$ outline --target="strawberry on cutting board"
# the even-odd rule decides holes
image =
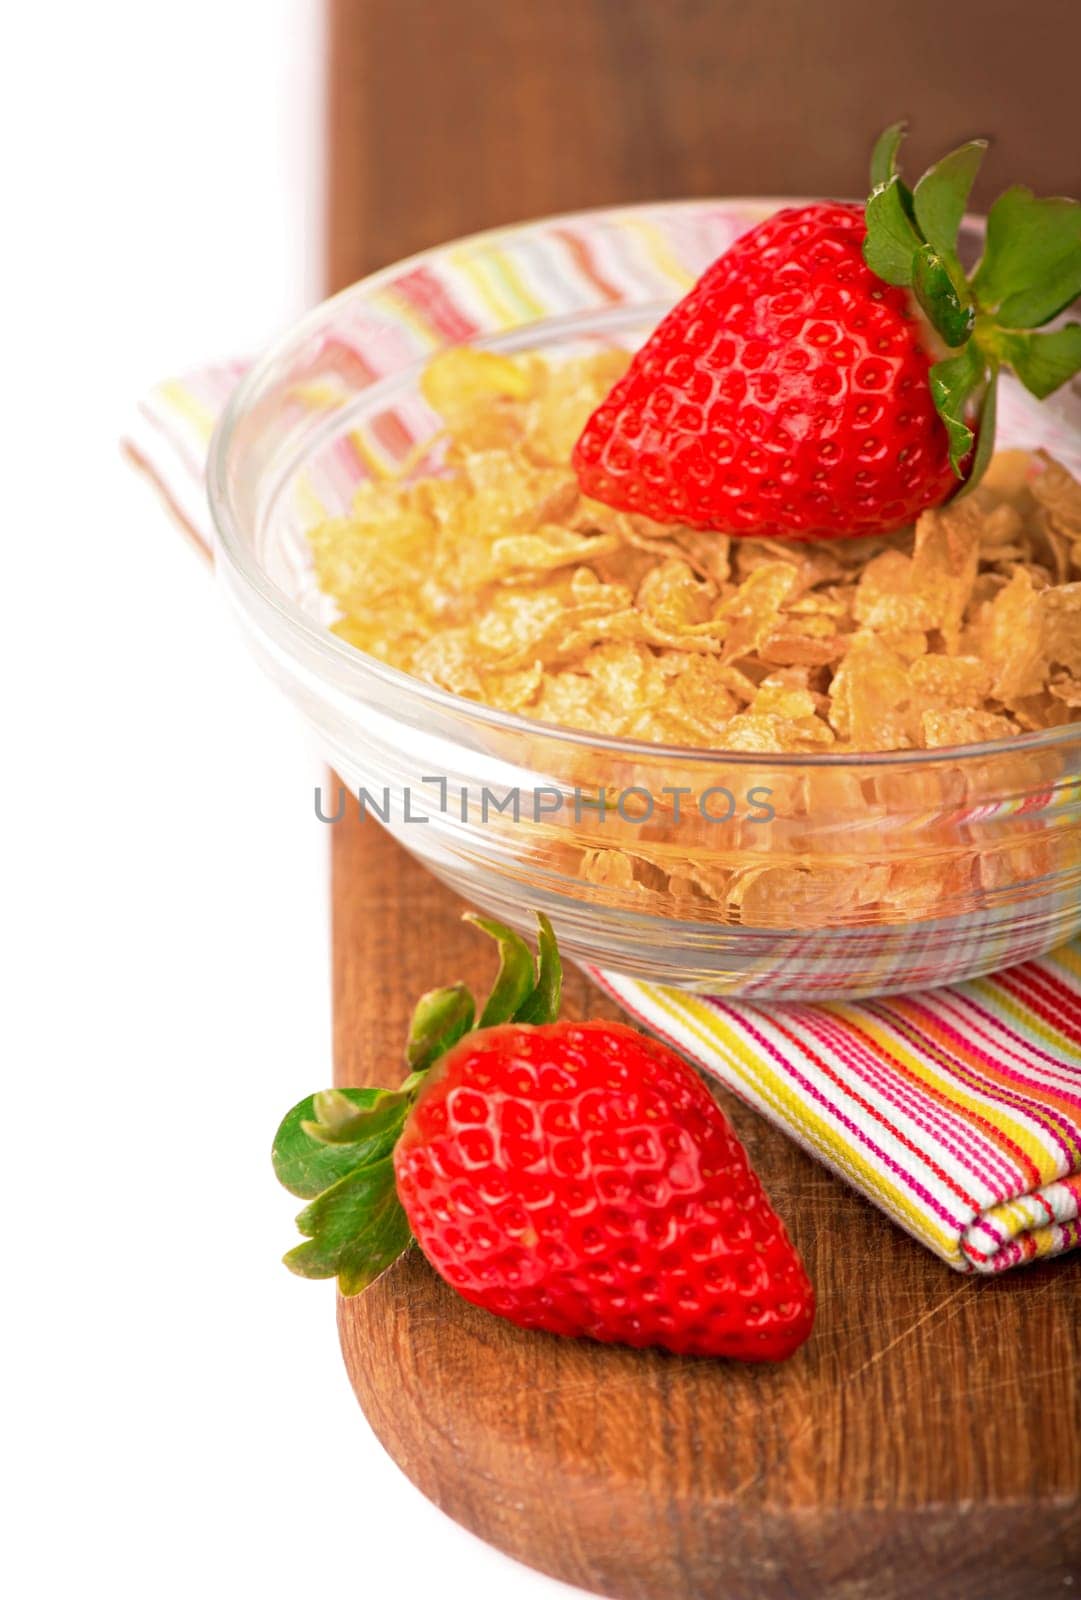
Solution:
[[[895,530],[979,479],[993,448],[996,380],[1001,366],[1010,366],[1024,385],[1041,400],[1081,369],[1081,324],[1035,333],[1081,294],[1081,204],[1064,198],[1039,199],[1023,186],[1006,190],[989,212],[984,254],[968,279],[957,256],[958,228],[987,143],[976,140],[945,156],[910,191],[896,168],[902,123],[885,131],[872,157],[872,191],[866,206],[825,202],[783,209],[738,239],[661,323],[582,431],[572,458],[583,492],[616,508],[730,534],[811,539],[864,535]]]
[[[558,1022],[561,964],[549,924],[539,917],[538,962],[518,936],[495,922],[470,918],[500,944],[500,972],[475,1029],[473,996],[461,985],[431,992],[417,1006],[405,1054],[412,1073],[400,1090],[348,1089],[311,1096],[286,1115],[274,1143],[274,1168],[285,1187],[311,1202],[296,1220],[306,1240],[286,1255],[286,1264],[303,1277],[336,1277],[344,1294],[361,1292],[415,1240],[435,1269],[465,1298],[526,1328],[635,1346],[658,1345],[680,1354],[775,1362],[792,1354],[811,1332],[815,1297],[806,1273],[729,1123],[698,1074],[672,1051],[623,1024]]]

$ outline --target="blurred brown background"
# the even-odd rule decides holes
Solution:
[[[328,0],[329,228],[328,275],[335,288],[405,254],[482,227],[598,204],[706,194],[864,194],[869,147],[884,124],[906,115],[913,124],[905,164],[912,174],[964,138],[987,133],[996,140],[973,201],[978,205],[1015,180],[1040,190],[1081,195],[1081,0],[576,0]]]

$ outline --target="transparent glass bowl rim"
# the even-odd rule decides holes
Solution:
[[[719,764],[799,770],[884,768],[977,761],[1000,755],[1041,750],[1081,739],[1081,723],[1076,722],[996,740],[925,750],[873,752],[758,752],[650,743],[575,729],[503,711],[457,695],[405,673],[356,649],[314,620],[267,576],[244,537],[229,487],[228,462],[235,431],[261,389],[291,351],[331,319],[335,307],[380,289],[404,272],[438,258],[451,249],[499,245],[518,236],[580,220],[620,219],[730,205],[776,209],[808,202],[797,197],[730,196],[592,208],[481,231],[434,247],[388,265],[327,298],[294,323],[256,360],[235,387],[214,429],[208,450],[207,485],[210,509],[220,548],[236,575],[281,618],[289,633],[308,645],[360,692],[373,678],[408,698],[460,715],[498,730],[537,739],[538,735],[609,752],[616,757],[675,761],[715,767]],[[982,228],[982,219],[968,216],[964,220]]]

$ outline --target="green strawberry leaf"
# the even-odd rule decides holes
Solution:
[[[972,140],[950,153],[929,169],[916,184],[913,194],[915,218],[925,240],[939,256],[948,259],[955,254],[959,229],[974,181],[988,146],[987,140]]]
[[[1019,331],[1008,329],[995,329],[992,335],[994,351],[1010,366],[1027,389],[1039,399],[1044,399],[1081,370],[1081,324],[1071,323],[1059,329],[1045,332]]]
[[[864,260],[871,271],[888,283],[906,287],[913,282],[914,259],[923,241],[906,207],[902,182],[895,174],[884,187],[874,190],[866,203],[865,212],[867,231],[863,246]]]
[[[502,924],[473,913],[467,913],[463,919],[487,933],[498,942],[500,966],[492,989],[478,1021],[479,1029],[494,1026],[511,1020],[536,987],[536,976],[532,953],[519,935]]]
[[[946,426],[949,438],[949,457],[952,468],[958,476],[962,476],[962,465],[970,453],[974,442],[974,432],[968,421],[969,403],[983,382],[985,371],[985,357],[974,341],[969,341],[959,354],[936,363],[931,369],[929,382],[935,405]]]
[[[300,1198],[311,1200],[366,1161],[380,1159],[391,1151],[400,1131],[401,1121],[371,1128],[369,1135],[347,1144],[326,1142],[313,1138],[306,1128],[320,1121],[316,1108],[317,1096],[308,1096],[292,1108],[282,1121],[274,1139],[272,1159],[276,1175],[285,1188]],[[363,1113],[374,1112],[388,1097],[386,1091],[372,1088],[348,1088],[332,1092],[335,1096]]]
[[[342,1091],[334,1089],[317,1093],[313,1098],[314,1118],[302,1123],[302,1129],[310,1138],[325,1145],[348,1145],[367,1149],[379,1143],[388,1132],[396,1136],[411,1104],[410,1095],[396,1091],[380,1091],[378,1099],[369,1107],[357,1109]]]
[[[1081,370],[1081,325],[1075,323],[1041,334],[1030,332],[1051,320],[1081,294],[1081,203],[1064,197],[1038,198],[1025,186],[1012,187],[998,198],[989,212],[984,254],[970,281],[965,279],[956,251],[958,233],[972,187],[987,147],[984,140],[971,140],[932,165],[910,194],[899,176],[896,159],[905,127],[899,122],[886,129],[875,146],[871,167],[872,191],[865,208],[867,231],[862,254],[868,267],[887,283],[911,288],[930,323],[955,354],[931,366],[929,381],[934,402],[948,432],[950,464],[959,477],[969,467],[961,494],[972,488],[983,474],[994,445],[998,368],[1007,363],[1031,392],[1042,400]],[[978,428],[972,428],[972,408],[980,393]]]
[[[897,153],[907,130],[907,124],[903,120],[890,125],[880,136],[873,149],[870,166],[870,175],[872,191],[883,188],[897,175]]]
[[[549,919],[538,912],[538,957],[536,986],[515,1013],[514,1020],[521,1023],[540,1024],[554,1022],[559,1016],[562,982],[562,968],[557,943]]]
[[[992,313],[1002,326],[1016,330],[1038,327],[1067,307],[1081,292],[1081,203],[1063,198],[1037,198],[1028,187],[1018,186],[1005,191],[996,201],[989,212],[985,252],[971,282],[979,308]]]
[[[431,991],[422,996],[414,1011],[406,1046],[406,1061],[414,1073],[422,1073],[472,1028],[475,1012],[474,999],[467,987],[461,983]]]
[[[993,453],[996,427],[998,366],[992,361],[981,403],[977,427],[976,447],[967,480],[958,492],[957,499],[971,491],[978,484],[990,462]]]
[[[340,1291],[348,1297],[364,1290],[407,1249],[413,1236],[396,1191],[392,1158],[388,1155],[378,1161],[358,1167],[320,1194],[295,1220],[306,1241],[290,1250],[283,1259],[291,1271],[308,1278],[338,1278]]]
[[[408,1247],[412,1236],[395,1188],[393,1154],[428,1068],[472,1029],[475,1012],[473,996],[463,984],[430,991],[415,1008],[406,1049],[407,1063],[412,1070],[401,1089],[355,1088],[326,1090],[300,1101],[284,1118],[275,1137],[272,1155],[276,1174],[287,1190],[311,1202],[296,1220],[306,1239],[283,1258],[298,1275],[315,1278],[337,1277],[342,1294],[354,1295],[368,1286]],[[538,953],[536,965],[528,946],[515,932],[492,920],[471,913],[464,918],[495,938],[500,949],[500,969],[478,1025],[485,1028],[509,1020],[537,1023],[557,1020],[561,988],[561,962],[549,919],[538,913]]]
[[[914,256],[913,287],[916,297],[932,324],[948,346],[956,348],[964,344],[973,330],[975,316],[969,300],[967,285],[959,272],[951,274],[947,261],[929,244],[924,244]]]

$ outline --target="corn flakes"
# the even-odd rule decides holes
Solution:
[[[335,630],[356,647],[461,695],[579,728],[722,749],[878,751],[941,747],[948,739],[998,737],[1056,723],[1078,707],[1081,672],[1081,486],[1053,459],[1001,451],[979,488],[890,538],[805,544],[729,538],[614,511],[581,495],[568,460],[583,421],[621,371],[627,357],[615,350],[559,364],[460,347],[437,356],[423,375],[422,392],[445,426],[434,469],[410,481],[364,483],[349,514],[320,523],[309,536],[318,582],[342,610]],[[816,674],[815,692],[761,690],[777,670]]]
[[[333,629],[355,647],[455,694],[542,722],[658,745],[763,756],[782,754],[943,750],[1081,720],[1081,484],[1043,452],[1000,451],[977,489],[892,535],[812,544],[725,537],[617,511],[582,495],[569,462],[575,439],[629,359],[615,350],[556,364],[462,347],[437,356],[422,377],[422,394],[438,419],[394,480],[362,483],[349,513],[326,520],[309,532],[316,580],[341,613]],[[673,832],[671,801],[659,799],[652,819],[591,833],[591,812],[572,843],[552,824],[552,858],[562,870],[627,905],[676,906],[680,914],[783,927],[921,917],[1005,876],[1007,869],[953,848],[926,862],[897,851],[897,814],[935,814],[970,803],[979,772],[929,764],[928,772],[878,773],[870,787],[840,769],[768,773],[776,816],[815,817],[840,804],[858,864],[839,866],[836,858],[764,865],[718,834],[716,818],[690,816]],[[659,771],[629,758],[619,775],[655,794]],[[567,768],[559,777],[597,790],[597,772]],[[1040,866],[1039,846],[1025,839],[1016,869]],[[1017,786],[1043,776],[1036,753]],[[753,836],[756,853],[768,843],[769,820]],[[661,781],[683,782],[677,761]]]

